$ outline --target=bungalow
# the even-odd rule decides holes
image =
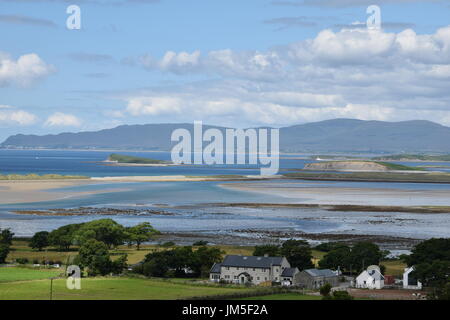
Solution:
[[[356,285],[354,285],[358,288],[375,289],[382,289],[384,286],[384,282],[385,278],[384,277],[381,273],[380,268],[377,266],[370,266],[360,274],[356,279]]]
[[[295,276],[298,272],[298,268],[292,268],[285,257],[251,256],[227,255],[222,263],[215,263],[210,270],[210,281],[216,282],[223,281],[230,283],[241,284],[251,283],[257,285],[264,283],[282,283],[286,285],[289,283],[289,285],[295,284]]]
[[[409,267],[411,268],[405,268],[403,275],[403,288],[406,289],[421,290],[422,288],[422,283],[413,277],[411,274],[414,270],[414,267]]]
[[[338,286],[339,280],[338,273],[329,269],[307,269],[297,274],[295,282],[300,286],[304,288],[311,289],[318,289],[325,284],[328,283],[333,287]]]

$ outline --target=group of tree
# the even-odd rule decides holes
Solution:
[[[11,229],[0,229],[0,264],[5,263],[8,255],[10,251],[10,247],[11,247],[14,234],[9,230]]]
[[[256,246],[253,255],[256,256],[262,256],[266,255],[271,257],[280,256],[286,257],[292,267],[297,267],[300,271],[314,267],[314,264],[312,262],[312,251],[307,241],[290,239],[286,241],[281,245],[266,245]]]
[[[422,282],[424,286],[429,288],[432,292],[427,297],[431,299],[446,300],[450,300],[450,239],[439,238],[441,239],[430,239],[420,243],[414,247],[410,255],[402,257],[409,267],[414,267],[414,272],[410,275]]]
[[[320,294],[321,294],[323,298],[321,299],[326,300],[353,300],[353,298],[347,291],[341,290],[336,290],[332,292],[332,288],[331,284],[327,283],[325,283],[320,289]]]
[[[151,240],[159,232],[152,227],[150,223],[146,222],[141,223],[135,226],[125,227],[110,219],[101,219],[83,223],[66,225],[54,230],[50,232],[42,231],[35,234],[31,239],[29,246],[40,251],[46,247],[51,246],[55,247],[61,251],[68,251],[72,245],[81,245],[88,240],[94,239],[105,244],[110,249],[126,243],[130,246],[136,244],[138,251],[142,243]]]
[[[77,256],[75,257],[74,264],[79,266],[87,271],[90,276],[113,274],[120,274],[127,266],[127,255],[122,255],[115,260],[112,260],[110,255],[108,246],[103,242],[93,239],[89,239],[81,245]]]
[[[381,250],[378,245],[370,242],[359,242],[351,246],[339,243],[332,243],[327,245],[326,247],[328,251],[319,262],[319,268],[336,269],[340,268],[341,271],[346,271],[359,272],[371,265],[379,265],[381,260],[385,259],[387,252]]]
[[[66,225],[49,232],[44,231],[36,233],[31,239],[29,246],[40,251],[49,246],[55,247],[59,250],[64,251],[70,250],[71,246],[78,246],[78,254],[73,263],[79,266],[92,276],[99,275],[104,275],[112,273],[116,274],[121,272],[126,267],[127,256],[123,255],[113,260],[110,253],[111,249],[126,243],[130,246],[136,244],[138,251],[142,243],[151,240],[159,232],[152,227],[150,223],[146,222],[130,227],[125,227],[111,219],[101,219],[83,223]]]
[[[142,263],[137,265],[133,269],[133,271],[150,277],[183,277],[191,275],[192,276],[207,276],[211,267],[213,264],[221,261],[223,253],[220,249],[214,248],[209,248],[205,246],[201,246],[195,249],[190,246],[183,246],[151,253],[147,255]]]

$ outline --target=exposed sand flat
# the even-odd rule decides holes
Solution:
[[[47,201],[87,194],[91,194],[91,192],[70,192],[55,191],[49,192],[47,190],[93,183],[90,179],[71,180],[57,180],[8,180],[0,181],[0,204],[7,204],[31,202]]]
[[[372,205],[395,206],[450,206],[450,190],[408,190],[383,188],[363,188],[341,187],[310,187],[310,183],[306,188],[298,183],[257,183],[257,182],[240,183],[221,185],[221,187],[236,190],[261,193],[269,195],[278,195],[290,199],[292,203],[317,204],[356,205]]]
[[[92,181],[113,182],[167,182],[174,181],[172,182],[195,181],[218,181],[241,180],[252,180],[269,179],[273,179],[280,178],[280,176],[261,176],[257,175],[247,176],[235,176],[231,175],[227,177],[226,175],[220,176],[194,176],[174,175],[169,176],[126,176],[104,177],[95,177],[91,178]]]

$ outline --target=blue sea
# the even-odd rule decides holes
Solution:
[[[29,236],[38,231],[54,229],[62,225],[103,218],[99,216],[84,216],[58,217],[18,215],[12,212],[16,210],[42,210],[56,208],[96,207],[154,209],[170,211],[172,215],[111,216],[117,221],[125,225],[131,225],[144,221],[148,221],[161,231],[174,232],[229,234],[246,229],[280,231],[290,230],[311,233],[366,233],[417,237],[450,236],[449,215],[436,215],[428,217],[416,214],[390,213],[391,224],[366,223],[382,218],[370,213],[333,213],[320,209],[307,209],[239,208],[213,205],[219,203],[289,203],[293,200],[275,194],[271,195],[223,188],[222,184],[231,184],[237,182],[209,182],[153,182],[131,183],[102,183],[68,187],[54,191],[74,192],[95,191],[94,194],[43,202],[0,205],[0,228],[11,228],[18,236]],[[47,174],[80,175],[92,177],[121,176],[143,176],[180,175],[201,176],[231,174],[248,175],[259,175],[259,167],[247,165],[224,166],[172,166],[162,167],[108,166],[103,162],[111,152],[107,151],[27,150],[0,150],[0,174]],[[275,181],[269,183],[289,183],[290,187],[332,187],[413,190],[450,190],[450,185],[441,184],[342,182]],[[303,168],[306,163],[316,162],[307,155],[289,155],[281,155],[280,164],[280,172]],[[123,151],[122,154],[165,160],[170,160],[170,152],[129,152]],[[424,163],[414,163],[408,162],[407,165],[424,165]]]

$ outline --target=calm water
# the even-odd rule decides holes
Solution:
[[[285,203],[293,201],[285,197],[225,189],[220,187],[225,182],[149,182],[147,183],[106,183],[65,188],[60,190],[79,192],[109,190],[88,196],[27,204],[0,205],[0,228],[11,228],[17,235],[26,236],[42,230],[51,230],[64,224],[80,222],[100,218],[99,216],[79,217],[56,217],[26,216],[10,213],[15,210],[29,209],[38,210],[55,208],[104,207],[158,209],[161,204],[169,207],[161,210],[173,212],[172,216],[117,216],[112,218],[125,225],[130,225],[149,220],[157,229],[165,231],[209,232],[228,233],[243,229],[296,230],[310,233],[317,232],[337,232],[400,235],[413,237],[450,236],[450,222],[449,215],[415,215],[400,213],[334,213],[317,209],[274,209],[260,208],[256,209],[223,207],[218,207],[203,204],[216,203],[249,202],[254,203]],[[66,151],[0,150],[0,174],[25,174],[29,173],[46,174],[82,175],[94,177],[111,176],[152,175],[197,175],[241,174],[246,175],[259,174],[259,169],[251,166],[216,166],[128,167],[108,166],[101,164],[111,152],[103,151]],[[307,182],[289,181],[291,187],[342,187],[420,190],[450,190],[450,185],[438,184],[344,182]],[[312,162],[307,155],[283,155],[280,164],[282,170],[301,168],[307,163]],[[120,152],[126,154],[163,160],[170,160],[170,154],[161,152]],[[423,163],[405,163],[409,165],[423,165]]]

